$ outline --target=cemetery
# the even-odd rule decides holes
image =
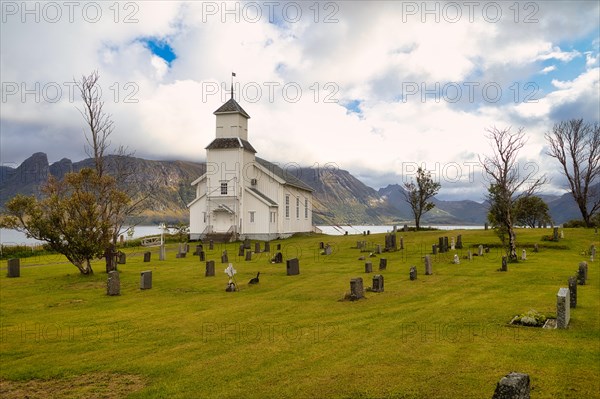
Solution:
[[[518,236],[519,262],[509,262],[493,230],[417,231],[402,230],[395,233],[348,236],[303,235],[281,240],[222,243],[212,242],[169,243],[164,247],[119,247],[115,269],[106,274],[103,258],[94,263],[95,275],[83,276],[59,254],[2,261],[0,272],[0,358],[0,397],[16,397],[26,386],[30,398],[47,397],[49,386],[56,397],[87,398],[111,380],[131,381],[126,387],[113,387],[112,397],[145,398],[284,398],[521,398],[599,398],[598,382],[589,377],[600,375],[600,262],[591,255],[599,240],[593,229],[563,229],[555,242],[553,229],[521,229]],[[76,380],[87,381],[73,387]]]

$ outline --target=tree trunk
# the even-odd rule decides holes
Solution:
[[[517,261],[518,259],[516,245],[516,234],[515,234],[513,226],[508,226],[509,244],[509,259],[512,261]]]

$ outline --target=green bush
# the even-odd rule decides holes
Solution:
[[[549,317],[532,309],[527,312],[523,314],[516,316],[513,322],[515,324],[519,324],[527,326],[540,327],[544,325],[546,321]]]

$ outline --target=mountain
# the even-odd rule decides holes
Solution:
[[[385,225],[413,223],[412,211],[405,200],[403,187],[396,184],[377,190],[367,186],[347,171],[338,169],[318,168],[296,168],[293,172],[296,177],[313,188],[313,224],[336,225],[346,224],[355,225]],[[189,213],[186,206],[196,196],[190,183],[206,172],[205,163],[178,161],[157,161],[131,157],[107,156],[106,161],[107,173],[126,172],[126,186],[134,192],[152,193],[143,212],[143,224],[163,221],[188,221]],[[60,179],[68,172],[77,171],[84,167],[93,167],[93,159],[76,162],[64,158],[49,165],[46,153],[38,152],[27,159],[17,168],[0,166],[0,207],[17,193],[40,196],[40,188],[50,175]],[[487,204],[469,200],[447,201],[434,198],[435,208],[423,216],[422,224],[483,225],[487,214]],[[568,220],[582,218],[570,193],[561,196],[541,195],[548,205],[555,223],[559,224]]]

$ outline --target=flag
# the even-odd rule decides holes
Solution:
[[[236,73],[234,72],[232,72],[232,77],[236,77]]]

